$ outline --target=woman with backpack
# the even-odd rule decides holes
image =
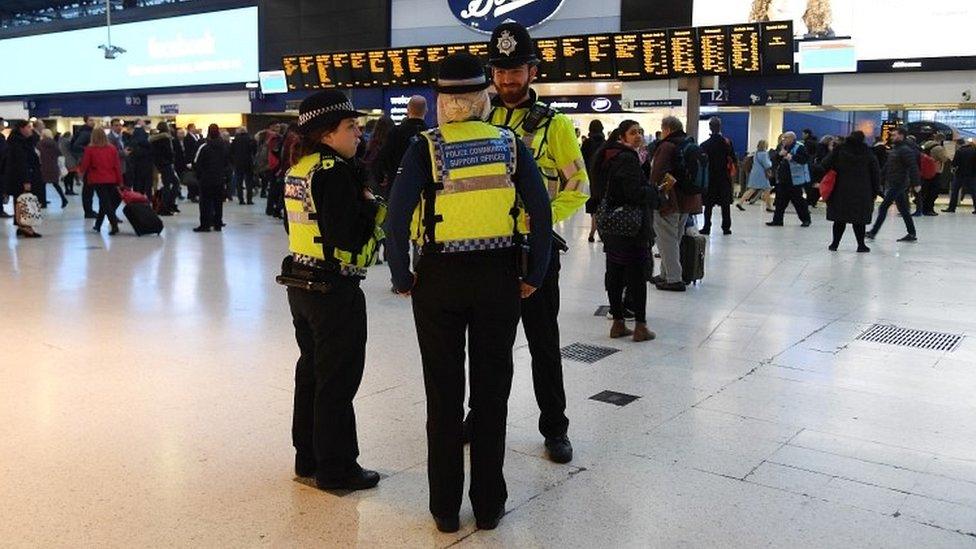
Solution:
[[[602,197],[598,222],[604,225],[610,212],[623,208],[640,212],[639,228],[633,236],[600,231],[606,257],[605,284],[610,303],[613,322],[610,333],[611,339],[632,336],[635,343],[654,339],[656,334],[648,329],[646,321],[646,296],[647,292],[645,270],[649,252],[651,234],[650,219],[650,208],[654,201],[655,191],[648,183],[642,169],[638,151],[643,143],[643,131],[638,122],[631,120],[624,120],[613,133],[607,142],[594,157],[594,171],[598,181],[602,183]],[[628,306],[633,309],[636,325],[633,331],[626,327],[624,314],[624,292],[625,288],[629,297]]]

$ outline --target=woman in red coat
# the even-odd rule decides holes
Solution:
[[[99,232],[103,220],[107,216],[111,226],[110,236],[118,233],[118,219],[115,212],[118,206],[119,193],[118,189],[123,183],[120,160],[117,149],[109,144],[104,130],[100,127],[96,127],[92,131],[90,144],[84,150],[84,154],[78,169],[79,178],[87,176],[86,182],[93,187],[98,197],[99,205],[99,211],[93,230]]]

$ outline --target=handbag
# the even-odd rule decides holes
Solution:
[[[41,210],[40,202],[34,194],[30,193],[23,193],[17,197],[15,205],[15,221],[18,226],[29,227],[36,227],[41,225],[43,221]]]
[[[643,223],[644,209],[639,206],[625,204],[617,206],[612,206],[609,201],[611,174],[607,174],[606,190],[596,211],[595,218],[598,230],[602,238],[606,236],[635,237],[639,232]]]
[[[829,200],[831,196],[836,184],[837,172],[834,170],[828,170],[821,180],[819,185],[821,199],[825,202]]]

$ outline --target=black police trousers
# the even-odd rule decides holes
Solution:
[[[469,495],[477,520],[492,520],[506,504],[507,490],[503,474],[508,400],[513,376],[513,350],[520,310],[519,284],[514,251],[505,251],[423,255],[419,260],[417,284],[413,291],[413,310],[423,365],[427,402],[428,469],[431,514],[444,518],[456,517],[460,509],[464,483],[464,458],[462,436],[463,409],[465,390],[465,364],[466,338],[469,364],[472,417],[470,437],[471,485]]]
[[[539,431],[546,438],[564,437],[568,431],[569,421],[565,414],[566,404],[560,346],[558,318],[560,303],[559,275],[561,267],[558,249],[553,249],[549,269],[542,285],[532,296],[522,301],[521,308],[521,318],[530,351],[534,391],[540,410]]]
[[[357,283],[350,281],[336,286],[330,294],[291,288],[287,290],[297,340],[301,355],[296,365],[292,437],[299,461],[316,462],[316,479],[327,482],[346,478],[361,471],[357,461],[359,453],[355,415],[352,401],[358,390],[364,372],[367,325],[365,297]]]

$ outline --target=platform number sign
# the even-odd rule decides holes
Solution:
[[[451,11],[461,23],[480,32],[491,33],[495,27],[508,20],[516,21],[527,28],[532,28],[550,19],[562,6],[565,0],[447,0]]]

